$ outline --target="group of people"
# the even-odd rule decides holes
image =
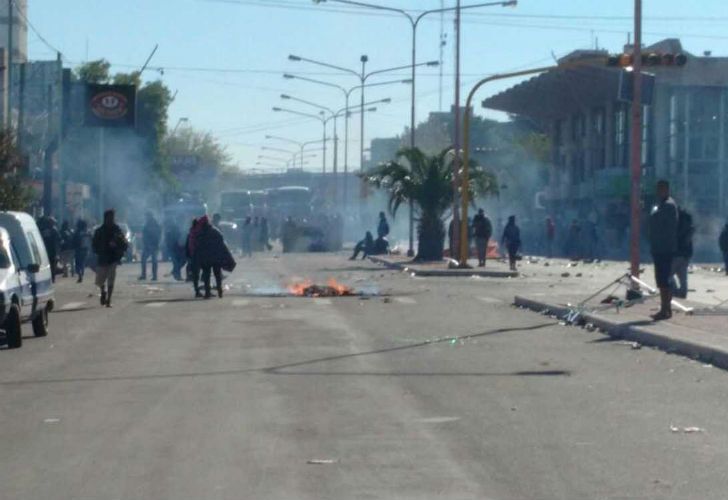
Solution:
[[[64,221],[59,231],[56,220],[50,216],[44,216],[39,218],[37,222],[51,265],[51,274],[53,283],[58,274],[77,276],[77,282],[82,283],[88,258],[91,250],[92,235],[86,221],[82,219],[78,220],[75,229],[71,229],[70,222]]]
[[[364,239],[360,240],[355,246],[353,254],[349,260],[356,260],[359,254],[362,253],[362,259],[366,259],[370,255],[381,255],[389,253],[389,244],[387,237],[390,233],[390,227],[384,212],[380,212],[377,227],[377,239],[375,240],[371,232],[366,230]]]
[[[468,241],[476,243],[475,244],[479,267],[485,267],[487,259],[489,241],[491,240],[494,230],[491,219],[487,216],[481,207],[468,225],[469,235]],[[502,247],[505,248],[508,257],[510,269],[514,271],[517,269],[517,263],[522,242],[520,229],[517,224],[515,215],[510,215],[507,223],[503,230],[500,240]],[[455,235],[454,218],[449,227],[450,249],[455,248],[455,243],[453,239]]]

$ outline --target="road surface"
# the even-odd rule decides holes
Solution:
[[[514,295],[532,288],[527,279],[415,278],[364,262],[350,263],[342,255],[267,256],[245,261],[226,280],[228,290],[225,299],[194,300],[188,287],[163,280],[157,284],[136,282],[136,267],[123,266],[114,309],[101,309],[91,284],[60,283],[57,312],[51,315],[51,334],[45,339],[27,338],[22,350],[0,350],[0,499],[175,499],[474,499],[723,499],[728,491],[728,377],[724,371],[647,348],[640,349],[509,306]],[[306,278],[323,283],[329,276],[376,296],[326,299],[275,297],[283,284]]]

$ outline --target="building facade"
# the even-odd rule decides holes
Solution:
[[[625,71],[594,62],[579,68],[546,72],[485,100],[482,106],[527,117],[538,122],[551,139],[552,161],[548,185],[544,187],[544,198],[550,211],[564,213],[573,218],[594,217],[621,241],[629,222],[629,200],[630,102],[620,99],[620,87],[624,87]],[[642,156],[643,198],[647,212],[652,203],[651,193],[655,179],[664,178],[671,182],[675,198],[704,221],[703,230],[720,223],[726,216],[726,195],[728,191],[728,58],[690,55],[684,52],[679,40],[668,39],[643,49],[644,52],[687,54],[689,60],[685,66],[662,66],[643,68],[644,72],[654,74],[654,88],[645,94],[652,100],[643,104]],[[608,56],[606,51],[574,51],[559,62]]]

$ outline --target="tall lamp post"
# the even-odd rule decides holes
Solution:
[[[364,87],[368,88],[376,86],[381,86],[397,84],[409,84],[413,81],[409,79],[395,80],[382,82],[370,83],[363,85],[358,85],[348,88],[342,86],[334,83],[319,80],[291,74],[283,74],[284,78],[289,79],[294,79],[329,87],[335,88],[341,91],[345,98],[345,110],[346,110],[344,131],[344,175],[343,198],[344,204],[348,199],[348,184],[347,180],[349,168],[348,169],[349,153],[349,116],[348,112],[350,105],[350,98],[352,93],[356,90],[362,89]]]
[[[360,59],[362,66],[361,72],[352,69],[334,65],[327,63],[294,55],[289,55],[289,60],[299,62],[306,62],[312,64],[337,70],[351,74],[359,78],[361,91],[361,108],[365,106],[365,101],[364,91],[367,86],[366,83],[369,78],[376,75],[406,69],[410,69],[412,65],[406,65],[377,70],[367,73],[366,70],[366,64],[368,61],[368,56],[362,55]],[[360,123],[360,170],[363,174],[364,158],[364,118],[362,115]],[[439,61],[430,61],[428,62],[419,64],[419,66],[439,66]],[[414,80],[412,83],[414,88]]]
[[[304,142],[298,141],[283,137],[271,135],[266,135],[265,138],[271,140],[269,139],[277,140],[285,142],[296,145],[300,150],[299,154],[303,157],[304,150],[307,146],[320,143],[323,141],[321,140],[306,141]]]
[[[411,64],[412,72],[410,136],[410,147],[414,148],[416,145],[415,125],[416,101],[416,52],[417,30],[422,19],[431,14],[440,13],[493,6],[517,6],[517,0],[489,2],[453,7],[427,10],[414,15],[402,9],[352,0],[327,0],[332,2],[349,5],[378,10],[394,12],[404,16],[409,22],[412,29]],[[409,240],[408,256],[414,256],[414,214],[412,201],[410,203]],[[313,0],[316,4],[328,1],[326,0]]]

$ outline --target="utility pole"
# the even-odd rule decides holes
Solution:
[[[7,121],[8,127],[12,128],[12,100],[13,78],[13,31],[14,27],[13,12],[13,6],[14,0],[8,0],[8,31],[7,50],[8,54],[7,67],[7,75],[8,81],[7,90],[8,94],[7,99],[7,115],[8,113]]]
[[[444,57],[444,49],[446,44],[445,37],[444,20],[445,16],[444,5],[444,0],[440,0],[440,28],[439,51],[439,111],[443,112],[443,79],[444,75],[443,71]]]
[[[631,230],[630,253],[630,271],[632,276],[639,277],[640,251],[641,195],[642,145],[642,76],[641,72],[642,64],[641,44],[642,34],[642,0],[635,0],[634,7],[634,29],[633,62],[633,96],[631,108],[631,152],[630,156],[631,184]]]
[[[455,16],[455,29],[456,33],[455,50],[455,93],[454,126],[454,142],[453,146],[454,150],[453,171],[452,181],[453,197],[452,217],[454,222],[450,249],[452,258],[459,254],[458,250],[459,244],[459,227],[458,204],[460,157],[460,128],[461,124],[460,103],[460,61],[461,39],[461,1],[457,0]],[[467,261],[459,263],[462,266],[467,265]]]

